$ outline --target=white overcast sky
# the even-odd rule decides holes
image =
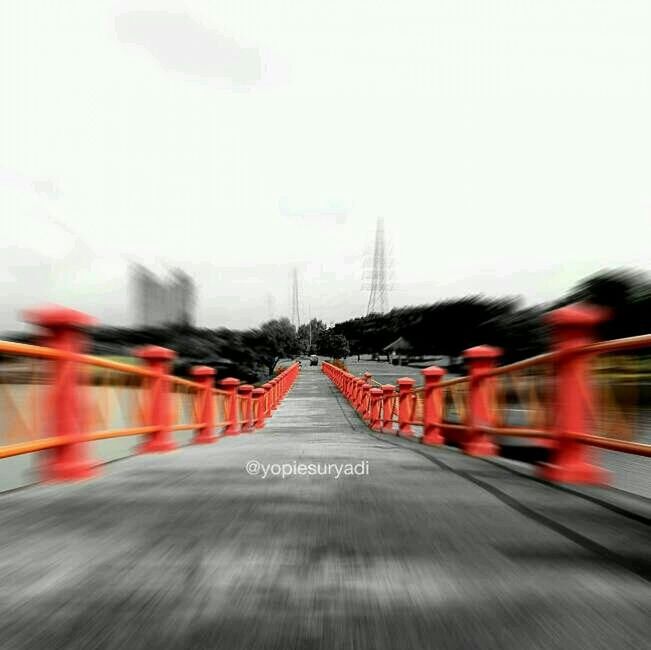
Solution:
[[[46,301],[64,303],[116,324],[132,323],[127,287],[127,263],[133,259],[158,270],[179,265],[195,277],[199,291],[198,322],[205,326],[252,327],[268,317],[288,314],[291,266],[298,265],[303,310],[331,322],[363,313],[368,296],[361,291],[363,260],[371,245],[377,217],[384,218],[395,267],[391,306],[420,303],[468,293],[520,294],[529,302],[557,297],[584,275],[609,266],[649,267],[651,240],[651,4],[648,0],[237,0],[138,2],[21,0],[0,2],[0,212],[3,224],[0,263],[0,329],[16,328],[20,309]]]

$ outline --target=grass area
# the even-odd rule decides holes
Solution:
[[[109,379],[113,380],[125,378],[125,373],[91,365],[88,367],[91,381],[100,378],[104,380]],[[105,360],[137,366],[142,366],[141,360],[136,357],[124,355],[92,355]]]
[[[106,360],[133,365],[141,365],[140,359],[136,357],[132,356],[108,355],[94,355]]]

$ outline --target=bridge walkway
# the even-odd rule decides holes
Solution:
[[[603,649],[648,647],[650,627],[647,607],[651,601],[648,559],[649,501],[613,501],[536,482],[518,470],[466,457],[454,450],[425,448],[393,437],[371,435],[319,370],[307,367],[264,431],[226,438],[213,445],[188,447],[169,454],[134,457],[108,465],[99,479],[72,485],[41,485],[1,495],[0,638],[1,648],[229,648],[408,648],[467,649],[578,648]],[[250,459],[263,463],[369,463],[366,476],[250,476],[244,469]]]

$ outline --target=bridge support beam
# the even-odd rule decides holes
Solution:
[[[441,433],[441,429],[443,406],[442,393],[438,386],[445,373],[443,369],[436,366],[430,366],[422,371],[424,378],[423,424],[424,426],[421,443],[429,445],[440,445],[444,443],[444,439]]]
[[[25,315],[25,320],[46,329],[44,344],[63,354],[53,362],[51,382],[47,389],[43,411],[47,420],[47,436],[66,438],[66,443],[46,451],[40,470],[44,481],[56,481],[81,480],[91,477],[97,473],[96,465],[88,455],[88,444],[82,441],[82,436],[88,432],[88,415],[87,392],[82,380],[84,371],[74,359],[74,355],[86,352],[87,337],[82,328],[96,323],[93,318],[83,313],[61,307],[54,307],[28,311]]]
[[[202,388],[196,395],[196,406],[195,411],[200,422],[204,425],[197,430],[193,442],[195,444],[209,444],[217,441],[218,439],[214,432],[215,428],[215,398],[213,393],[215,370],[207,366],[196,366],[191,369],[191,374],[196,382],[201,384]]]
[[[474,456],[492,456],[497,454],[498,450],[491,437],[477,427],[494,425],[494,390],[495,380],[484,376],[485,372],[494,368],[502,353],[501,349],[485,345],[481,345],[464,350],[464,356],[468,364],[470,381],[469,390],[467,419],[468,430],[462,448],[466,454]]]
[[[594,328],[607,317],[604,310],[584,305],[570,305],[551,312],[547,319],[553,330],[554,346],[559,356],[555,364],[555,391],[554,402],[556,417],[555,423],[556,443],[550,463],[541,467],[540,476],[549,480],[577,484],[606,485],[609,481],[609,473],[592,462],[593,450],[573,439],[572,434],[590,433],[590,414],[593,409],[593,395],[589,379],[589,367],[586,355],[578,351],[578,347],[593,342]]]
[[[167,377],[170,371],[171,360],[176,356],[173,350],[157,346],[151,345],[140,348],[136,353],[138,357],[142,359],[153,376],[149,380],[148,400],[145,425],[157,427],[155,431],[147,435],[147,438],[138,449],[138,453],[155,453],[172,451],[177,447],[171,433],[172,415],[169,381]]]

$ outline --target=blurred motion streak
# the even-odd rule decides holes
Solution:
[[[451,444],[459,446],[468,455],[491,456],[499,454],[499,441],[526,437],[533,446],[548,449],[551,462],[540,464],[538,472],[544,479],[567,483],[605,485],[610,481],[609,473],[597,464],[592,447],[647,457],[651,455],[651,433],[649,429],[651,406],[651,334],[594,343],[594,331],[607,317],[606,311],[588,304],[576,303],[552,311],[547,316],[553,335],[553,351],[503,366],[496,365],[502,351],[489,346],[477,346],[464,352],[469,375],[444,380],[445,370],[434,366],[422,370],[426,384],[414,388],[414,380],[406,377],[397,380],[398,386],[379,384],[367,371],[360,377],[325,361],[323,371],[351,403],[360,416],[374,430],[405,437],[418,437],[421,443],[430,445]]]
[[[88,342],[85,328],[94,323],[94,318],[77,311],[61,307],[48,307],[27,312],[26,320],[44,329],[42,346],[0,341],[0,459],[41,451],[40,476],[42,480],[71,480],[89,478],[97,472],[98,463],[92,459],[88,443],[104,439],[131,436],[144,436],[144,441],[137,449],[138,453],[167,452],[177,447],[170,434],[175,431],[195,430],[194,444],[217,442],[216,428],[229,435],[260,428],[292,386],[299,372],[298,362],[288,366],[269,383],[255,389],[234,378],[225,378],[221,383],[224,388],[214,388],[214,369],[198,365],[192,369],[193,381],[169,374],[169,361],[175,356],[172,350],[156,346],[146,346],[136,351],[145,365],[133,365],[86,354]]]

